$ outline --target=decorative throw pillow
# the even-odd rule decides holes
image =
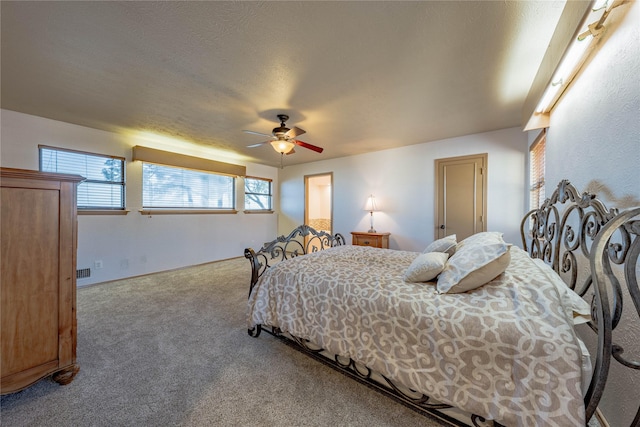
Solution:
[[[446,253],[451,257],[455,252],[457,243],[456,234],[453,234],[437,240],[428,245],[426,249],[422,253],[441,252]]]
[[[504,243],[503,237],[503,233],[499,232],[479,232],[468,237],[464,239],[458,243],[458,248],[467,245],[485,245],[495,243]]]
[[[443,252],[431,252],[418,255],[404,273],[404,280],[408,282],[426,282],[435,278],[444,268],[449,255]]]
[[[462,293],[482,286],[504,272],[510,261],[509,245],[502,240],[502,233],[494,232],[482,232],[469,237],[458,244],[455,254],[449,259],[444,269],[438,278],[437,289],[439,293]]]

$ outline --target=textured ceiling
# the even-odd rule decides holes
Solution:
[[[245,148],[265,138],[241,132],[245,129],[268,133],[276,126],[276,113],[287,113],[291,118],[288,124],[308,131],[298,139],[326,148],[322,155],[300,147],[284,164],[303,163],[521,125],[521,108],[564,6],[564,1],[272,2],[1,2],[1,108],[124,134],[143,133],[172,138],[238,154],[247,161],[278,166],[280,156],[269,146]]]

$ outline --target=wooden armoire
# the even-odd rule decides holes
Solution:
[[[41,379],[50,376],[61,385],[71,382],[79,369],[76,363],[77,326],[76,319],[76,263],[77,227],[76,187],[83,178],[77,175],[67,175],[18,169],[0,168],[0,210],[1,246],[0,283],[1,295],[0,318],[1,348],[0,371],[0,392],[4,394],[21,390]]]

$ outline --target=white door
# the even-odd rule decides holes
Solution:
[[[441,159],[436,160],[436,237],[441,238],[455,233],[458,241],[478,232],[486,230],[486,176],[487,154],[480,154],[476,155]]]

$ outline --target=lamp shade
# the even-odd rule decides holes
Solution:
[[[367,199],[364,209],[366,211],[372,212],[377,211],[379,210],[374,196],[370,195]]]
[[[285,154],[289,153],[294,147],[295,145],[294,143],[284,139],[277,139],[279,140],[272,141],[271,144],[272,146],[278,153]]]

